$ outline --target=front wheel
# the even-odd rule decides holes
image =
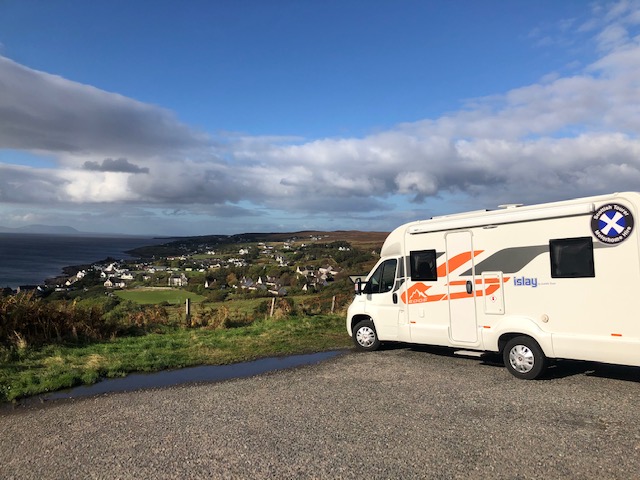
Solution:
[[[542,350],[534,339],[526,336],[520,336],[510,340],[506,345],[503,352],[503,357],[504,363],[508,371],[517,378],[528,380],[538,378],[546,368],[547,364],[547,359]]]
[[[363,320],[354,326],[352,337],[356,348],[367,351],[372,351],[379,348],[380,344],[373,322],[369,320]]]

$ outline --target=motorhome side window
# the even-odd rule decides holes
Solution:
[[[595,277],[593,249],[592,237],[579,237],[581,238],[558,239],[550,240],[549,246],[551,261],[551,274],[552,278],[568,278]]]
[[[379,266],[369,279],[367,291],[371,293],[383,293],[391,291],[394,287],[396,274],[397,260],[395,259],[389,259],[379,265]]]
[[[411,281],[433,281],[437,280],[436,255],[436,250],[424,250],[422,251],[414,251],[410,252],[410,265]]]

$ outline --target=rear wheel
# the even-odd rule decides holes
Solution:
[[[379,348],[380,344],[373,322],[369,320],[363,320],[354,326],[352,338],[357,349],[368,351],[372,351]]]
[[[539,377],[547,367],[547,359],[542,350],[534,339],[526,336],[520,336],[510,340],[506,345],[503,352],[503,361],[509,372],[516,377],[522,379],[534,379]]]

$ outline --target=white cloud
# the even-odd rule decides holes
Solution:
[[[83,203],[88,200],[95,203],[110,202],[135,202],[141,198],[138,193],[127,187],[127,174],[114,172],[99,172],[99,173],[79,171],[68,171],[61,172],[68,181],[65,186],[64,191],[65,196],[64,200],[75,203]]]

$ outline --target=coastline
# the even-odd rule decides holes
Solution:
[[[136,248],[144,247],[166,243],[166,239],[139,237],[116,236],[90,237],[83,236],[0,233],[0,288],[8,287],[14,290],[21,286],[45,286],[48,280],[74,274],[73,270],[83,266],[96,264],[103,259],[112,258],[118,260],[138,258],[133,252]]]

